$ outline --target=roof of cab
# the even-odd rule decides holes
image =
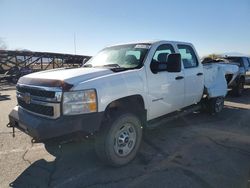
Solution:
[[[136,44],[149,44],[153,45],[151,44],[164,43],[184,44],[192,45],[192,44],[188,42],[179,41],[175,41],[159,40],[146,40],[144,41],[137,41],[125,43],[121,43],[113,45],[107,46],[108,47],[123,45]]]

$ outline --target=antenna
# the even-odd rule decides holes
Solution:
[[[74,50],[76,56],[76,36],[74,32]]]

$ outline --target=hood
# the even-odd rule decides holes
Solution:
[[[22,84],[35,85],[39,85],[40,82],[47,83],[51,82],[56,81],[67,83],[72,85],[95,78],[114,73],[110,69],[102,68],[76,68],[72,69],[64,68],[62,69],[56,69],[34,73],[21,77],[18,83]]]

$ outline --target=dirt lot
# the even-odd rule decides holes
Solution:
[[[104,165],[96,158],[93,147],[93,141],[89,140],[82,143],[70,143],[61,145],[59,152],[54,156],[46,151],[43,144],[31,144],[29,137],[23,133],[17,131],[15,139],[12,137],[9,129],[5,127],[8,121],[7,115],[16,104],[15,95],[15,90],[0,91],[0,112],[1,110],[0,123],[0,187],[93,187],[145,187],[196,188],[200,187],[207,188],[250,188],[250,87],[247,87],[244,95],[240,98],[227,97],[226,107],[222,113],[216,116],[212,116],[202,113],[194,113],[160,127],[152,131],[145,131],[144,140],[139,154],[135,160],[130,164],[121,168],[112,168]]]

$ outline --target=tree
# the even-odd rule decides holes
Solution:
[[[202,58],[202,62],[203,64],[208,63],[214,60],[218,60],[224,58],[220,55],[216,54],[211,54]]]
[[[2,66],[2,62],[6,59],[1,55],[3,54],[0,54],[0,73],[4,73],[4,70]],[[8,48],[7,47],[4,41],[0,38],[0,50],[4,50]]]
[[[221,55],[215,54],[211,54],[206,57],[210,58],[214,60],[217,59],[221,59],[223,57]]]
[[[3,40],[4,39],[0,38],[0,50],[6,50],[7,49],[7,45],[6,44]]]

